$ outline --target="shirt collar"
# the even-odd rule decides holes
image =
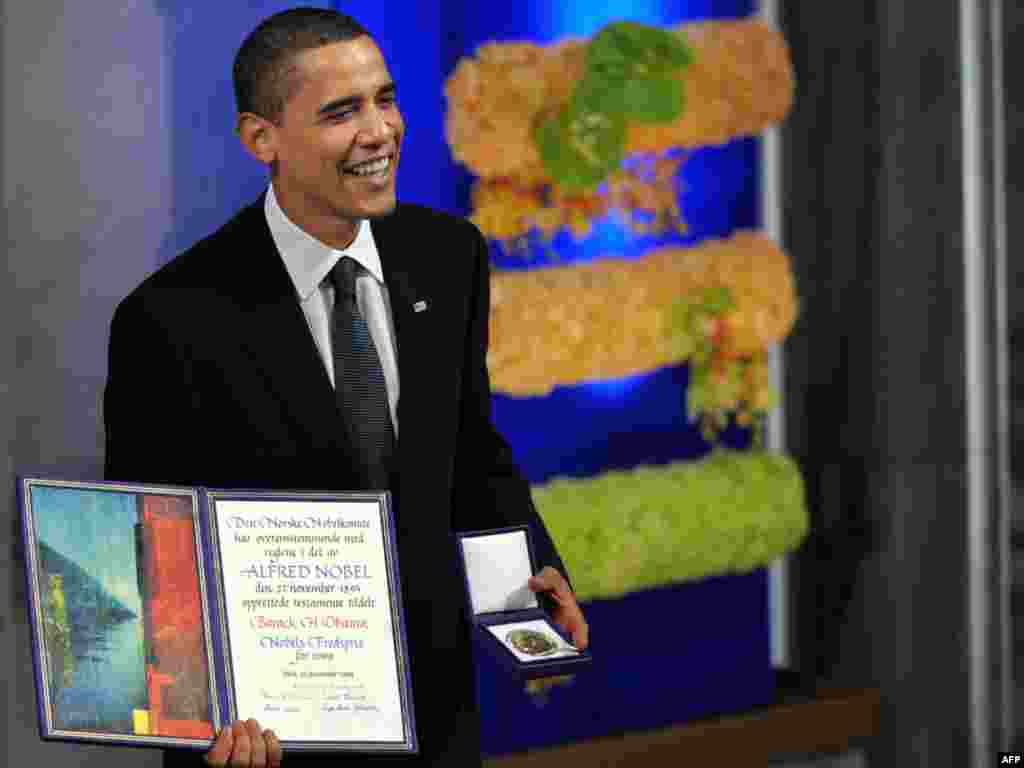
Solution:
[[[342,256],[351,257],[367,270],[379,283],[383,284],[383,272],[379,254],[372,233],[372,229],[365,220],[361,220],[354,241],[343,251],[333,249],[307,233],[289,219],[278,203],[271,183],[267,191],[264,208],[265,214],[270,231],[300,300],[305,301],[316,291],[326,276]]]

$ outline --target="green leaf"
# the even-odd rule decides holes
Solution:
[[[629,58],[613,48],[603,49],[599,48],[595,49],[595,43],[591,42],[588,47],[584,77],[605,84],[620,84],[635,75],[635,63],[631,62]]]
[[[674,357],[679,360],[688,360],[692,358],[695,352],[696,347],[696,343],[691,335],[680,333],[675,335],[671,339],[671,351]]]
[[[735,361],[731,361],[725,368],[725,372],[724,380],[719,386],[719,395],[722,402],[738,400],[740,396],[742,384],[740,365]]]
[[[702,366],[696,366],[691,364],[689,370],[689,379],[687,387],[691,396],[698,401],[703,402],[704,397],[708,394],[709,382],[709,370]]]
[[[693,333],[693,323],[692,318],[693,306],[685,297],[675,299],[671,304],[669,310],[669,325],[673,334],[682,334],[689,335]]]
[[[693,53],[679,36],[660,28],[627,21],[611,23],[600,30],[587,47],[586,70],[606,79],[619,81],[669,73],[690,66],[693,60]]]
[[[674,121],[682,113],[684,104],[682,83],[670,75],[641,79],[629,80],[624,85],[622,94],[624,110],[631,118],[643,123],[666,123]]]
[[[668,74],[620,80],[588,73],[574,91],[571,101],[571,109],[598,112],[647,123],[664,123],[673,121],[682,113],[684,102],[683,83]]]
[[[594,73],[588,72],[575,88],[570,99],[570,109],[580,111],[589,111],[611,115],[626,119],[630,117],[626,108],[624,91],[627,80]]]
[[[591,187],[603,180],[623,161],[625,142],[625,121],[621,116],[582,109],[579,104],[571,102],[556,113],[549,115],[539,123],[534,132],[534,139],[545,168],[558,185],[566,189],[582,189]]]
[[[654,43],[659,58],[669,61],[673,65],[673,69],[686,69],[693,65],[695,56],[683,33],[666,30],[658,30],[665,33],[659,36],[659,40]]]
[[[714,316],[719,316],[733,310],[735,305],[730,290],[725,287],[707,289],[703,299],[702,305],[704,309]]]
[[[705,366],[710,361],[714,351],[712,343],[701,333],[698,338],[701,340],[695,345],[694,353],[691,358],[691,364],[697,366]]]

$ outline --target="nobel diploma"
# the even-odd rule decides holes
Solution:
[[[224,724],[253,717],[276,731],[286,751],[332,751],[362,753],[416,753],[417,742],[393,521],[388,493],[338,493],[217,490],[137,484],[71,481],[54,478],[18,479],[40,730],[44,739],[205,749]]]
[[[403,652],[394,595],[394,564],[390,562],[385,518],[377,500],[355,501],[214,498],[214,516],[219,545],[229,682],[237,718],[255,717],[266,727],[273,728],[282,741],[312,745],[325,742],[384,748],[406,744],[410,738]]]

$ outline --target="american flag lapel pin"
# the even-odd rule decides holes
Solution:
[[[413,305],[414,312],[419,313],[427,310],[427,301],[421,300],[420,301],[416,301]]]

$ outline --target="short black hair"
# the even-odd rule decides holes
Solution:
[[[369,35],[366,29],[353,18],[337,11],[318,8],[302,7],[280,12],[265,19],[244,40],[235,57],[233,68],[233,83],[238,114],[252,113],[277,123],[294,86],[295,57],[302,52],[335,43],[344,42]]]

